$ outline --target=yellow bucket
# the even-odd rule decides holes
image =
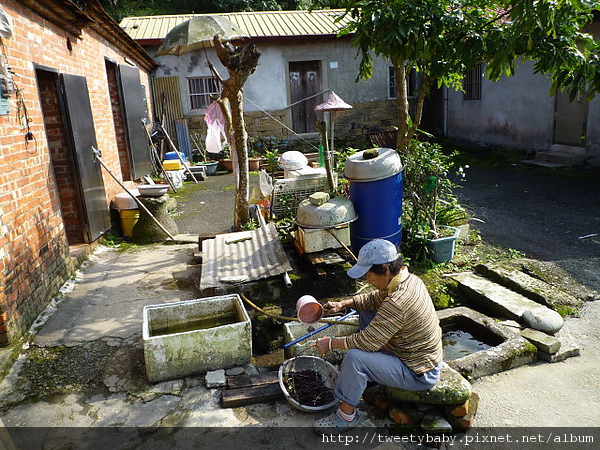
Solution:
[[[121,225],[124,236],[131,238],[133,229],[139,218],[139,209],[132,209],[130,210],[120,210]]]

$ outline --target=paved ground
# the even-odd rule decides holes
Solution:
[[[62,448],[66,439],[73,439],[74,430],[61,427],[78,427],[83,444],[74,448],[116,447],[102,444],[111,436],[104,426],[145,427],[155,431],[133,432],[127,449],[152,443],[150,448],[227,447],[227,437],[243,442],[247,448],[313,448],[322,443],[307,427],[315,417],[295,410],[283,401],[232,409],[220,408],[218,390],[207,389],[198,376],[151,385],[144,380],[141,341],[141,311],[144,305],[196,297],[191,262],[195,244],[150,246],[125,252],[101,248],[35,327],[37,333],[15,366],[0,385],[0,405],[5,426],[53,427],[42,432],[12,430],[25,444],[20,448]],[[597,180],[544,169],[499,168],[473,164],[461,195],[484,223],[480,225],[483,238],[524,252],[533,257],[554,261],[588,286],[600,291],[600,246],[593,240],[578,240],[579,236],[600,232]],[[581,356],[554,365],[536,364],[474,381],[475,390],[481,397],[477,422],[480,427],[539,426],[591,427],[600,424],[598,372],[600,301],[585,306],[580,317],[567,320],[565,327],[581,344]],[[228,231],[233,199],[231,174],[207,178],[192,196],[180,198],[181,212],[198,208],[200,219],[193,214],[179,214],[176,219],[181,232],[194,234]],[[156,434],[156,426],[227,427],[225,434],[192,434],[178,430]],[[416,443],[403,443],[404,448],[422,448]],[[235,433],[239,426],[245,426],[243,438]],[[366,424],[379,423],[373,418],[368,418]],[[358,437],[371,436],[363,429]],[[544,186],[555,193],[549,198]],[[541,236],[546,228],[552,237]],[[120,437],[128,436],[126,427]]]

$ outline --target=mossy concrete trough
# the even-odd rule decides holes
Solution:
[[[343,320],[343,323],[333,325],[313,335],[308,338],[286,348],[285,353],[286,358],[290,358],[298,356],[317,356],[316,347],[310,345],[318,338],[327,336],[338,337],[346,336],[357,332],[358,328],[358,316],[352,316]],[[313,325],[308,325],[297,322],[284,323],[284,342],[289,343],[327,324],[321,323],[317,323]],[[334,353],[341,353],[337,356],[343,356],[345,351],[335,349]]]
[[[457,307],[442,310],[437,312],[442,328],[451,327],[469,332],[477,339],[492,346],[491,347],[447,362],[448,365],[470,380],[494,374],[530,363],[537,359],[537,348],[519,334],[499,324],[492,318],[466,307]]]
[[[146,370],[149,381],[155,382],[179,378],[217,369],[223,369],[251,363],[252,354],[252,343],[251,322],[239,296],[234,294],[147,306],[143,310],[143,345]],[[234,317],[233,323],[219,324],[219,317]],[[194,325],[202,322],[214,324],[211,326],[204,326],[194,329]],[[171,334],[167,330],[175,330]]]

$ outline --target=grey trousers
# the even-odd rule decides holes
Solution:
[[[428,389],[434,386],[439,378],[441,364],[428,372],[418,375],[408,368],[401,359],[394,355],[382,352],[369,352],[357,349],[349,349],[343,360],[334,393],[338,399],[352,406],[357,406],[369,380],[381,385],[415,391]],[[360,311],[359,329],[363,329],[372,319],[376,315],[375,311]]]

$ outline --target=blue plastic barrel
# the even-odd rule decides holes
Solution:
[[[394,149],[377,149],[380,155],[369,159],[363,157],[364,152],[360,152],[350,157],[346,163],[344,176],[350,180],[349,190],[350,199],[353,203],[358,219],[350,224],[351,244],[354,251],[358,252],[363,245],[372,240],[378,238],[389,240],[399,247],[402,239],[402,224],[401,220],[402,212],[403,188],[402,167],[398,153]]]

